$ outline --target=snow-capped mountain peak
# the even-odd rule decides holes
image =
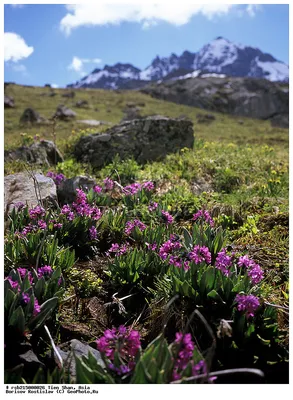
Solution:
[[[223,37],[218,37],[205,45],[197,52],[193,53],[189,51],[185,51],[179,56],[173,53],[168,57],[161,57],[157,55],[153,60],[149,66],[142,70],[130,64],[118,63],[112,66],[107,65],[102,69],[95,69],[90,74],[74,84],[69,86],[78,88],[83,87],[103,88],[107,89],[130,88],[141,87],[151,81],[159,81],[171,79],[184,79],[194,77],[208,77],[217,74],[217,76],[248,77],[262,78],[274,81],[289,81],[289,67],[284,63],[275,59],[272,55],[263,52],[256,48],[234,43]]]

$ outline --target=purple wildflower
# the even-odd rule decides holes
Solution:
[[[131,233],[135,228],[136,226],[140,231],[144,231],[146,229],[146,225],[141,222],[140,220],[136,219],[132,221],[127,221],[125,228],[125,232],[127,235],[131,234]]]
[[[114,186],[114,181],[107,177],[108,178],[105,178],[103,182],[104,182],[105,190],[112,190]]]
[[[194,345],[193,340],[192,342],[191,334],[187,334],[183,335],[180,331],[176,333],[175,344],[180,345],[180,349],[178,353],[173,372],[173,380],[181,379],[180,378],[180,374],[187,366],[187,365],[192,358],[193,357]]]
[[[244,311],[246,312],[246,316],[247,318],[255,316],[254,315],[254,313],[260,305],[259,299],[255,296],[251,295],[243,295],[237,294],[235,298],[236,303],[238,303],[237,307],[238,311]]]
[[[130,372],[135,366],[135,357],[141,346],[140,341],[140,336],[138,331],[132,330],[127,330],[126,326],[121,326],[117,329],[114,328],[110,330],[106,330],[101,338],[97,340],[97,346],[99,351],[105,354],[105,355],[109,360],[113,361],[115,356],[115,352],[119,352],[119,357],[122,362],[122,365],[115,368],[119,368],[119,370],[113,368],[113,364],[108,367],[113,370],[118,374],[122,374]]]
[[[208,248],[204,246],[195,245],[192,250],[188,255],[188,258],[194,262],[196,264],[200,264],[200,263],[205,261],[208,264],[212,263],[211,262],[211,254]]]
[[[99,208],[97,207],[92,207],[91,212],[91,218],[94,220],[99,220],[101,218],[102,214]]]
[[[254,265],[254,261],[250,259],[249,258],[247,255],[243,255],[245,256],[240,256],[237,264],[238,264],[239,267],[245,266],[243,267],[249,268],[253,263]]]
[[[97,238],[97,230],[93,225],[89,230],[89,234],[90,240],[96,240]]]
[[[34,207],[29,210],[29,214],[31,219],[36,219],[40,216],[44,216],[45,215],[45,211],[43,207],[39,206],[35,206],[37,207]]]
[[[251,279],[251,283],[254,285],[258,283],[262,280],[264,276],[263,271],[259,265],[257,264],[253,264],[253,266],[249,269],[247,274],[250,278]]]
[[[36,316],[39,312],[40,314],[41,309],[38,302],[37,298],[35,298],[34,301],[34,307],[33,316]]]
[[[61,210],[61,214],[67,215],[68,214],[71,212],[71,207],[67,204],[63,206]]]
[[[29,233],[33,232],[35,230],[35,226],[34,226],[30,224],[26,226],[25,226],[21,232],[21,235],[25,236]]]
[[[142,185],[142,189],[143,188],[147,190],[150,191],[154,189],[154,183],[150,181],[146,181],[148,182],[144,182]]]
[[[221,271],[225,276],[229,276],[230,272],[230,270],[229,270],[232,265],[233,257],[233,255],[230,256],[226,254],[226,250],[224,247],[218,254],[215,263],[215,267]]]
[[[162,245],[159,250],[159,256],[164,260],[166,260],[169,255],[175,250],[177,250],[181,248],[182,246],[180,242],[175,242],[171,240],[169,240],[162,244]]]
[[[207,210],[199,210],[195,215],[194,213],[192,220],[197,221],[195,220],[202,219],[206,222],[212,227],[214,226],[214,222],[212,218]]]
[[[41,230],[43,230],[47,229],[47,225],[45,221],[41,220],[39,220],[38,223],[38,225]]]
[[[26,276],[27,270],[28,269],[24,268],[18,267],[20,268],[17,268],[18,273],[19,271],[20,276],[22,279]]]
[[[77,194],[76,201],[77,204],[83,204],[87,203],[87,199],[86,194],[82,189],[76,189]]]
[[[127,195],[133,195],[137,193],[137,192],[141,190],[141,184],[139,183],[135,183],[128,185],[123,188],[123,192]]]
[[[93,187],[93,191],[96,193],[100,194],[102,191],[102,187],[101,187],[97,185]]]
[[[61,184],[61,183],[65,178],[65,177],[62,173],[58,173],[58,174],[54,172],[50,171],[48,171],[47,176],[48,177],[52,178],[57,186]]]
[[[124,244],[120,246],[119,245],[118,243],[113,243],[110,248],[106,254],[108,256],[111,254],[109,253],[114,253],[116,257],[117,256],[120,256],[127,252],[129,248],[129,243]]]
[[[13,280],[9,275],[6,279],[10,284],[13,289],[16,289],[17,288],[19,292],[20,288],[18,282]]]
[[[45,265],[45,266],[38,268],[37,273],[38,271],[38,277],[41,278],[46,275],[50,275],[53,271],[51,266],[49,266]]]
[[[161,213],[162,213],[162,217],[165,223],[167,224],[171,224],[173,221],[173,217],[166,211],[162,210]]]
[[[22,202],[18,202],[13,205],[18,209],[18,211],[22,210],[25,206],[26,205]]]
[[[151,202],[148,207],[148,210],[151,212],[155,211],[157,209],[158,205],[158,203],[156,202]]]
[[[248,269],[247,274],[250,278],[251,279],[251,283],[254,285],[258,283],[262,280],[264,276],[263,271],[259,265],[255,263],[252,259],[249,259],[247,255],[239,257],[239,258],[237,265],[241,267],[243,266],[247,268]]]
[[[26,293],[22,293],[22,298],[25,304],[27,304],[30,300],[30,296]]]

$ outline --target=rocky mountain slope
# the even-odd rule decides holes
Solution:
[[[195,78],[191,78],[150,84],[141,91],[152,96],[152,97],[177,103],[202,108],[208,110],[227,113],[242,116],[247,116],[267,120],[278,121],[278,125],[284,127],[288,127],[289,121],[288,115],[289,111],[289,89],[287,84],[274,83],[264,79],[240,78],[228,78],[210,77],[207,79]]]
[[[127,89],[141,88],[151,82],[158,82],[168,80],[184,79],[197,76],[205,77],[211,74],[218,76],[263,78],[272,81],[288,82],[289,78],[289,67],[284,63],[275,59],[272,55],[263,52],[259,49],[234,43],[222,37],[219,37],[202,47],[199,51],[194,53],[185,50],[179,57],[173,53],[168,57],[156,57],[147,68],[141,70],[130,64],[126,64],[118,63],[113,66],[106,65],[103,69],[97,69],[77,82],[67,86],[77,88]]]

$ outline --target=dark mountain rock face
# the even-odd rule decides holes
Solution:
[[[193,78],[181,80],[164,82],[157,84],[154,83],[142,89],[141,91],[153,97],[182,104],[193,106],[209,110],[262,119],[269,119],[274,118],[275,125],[278,120],[277,115],[288,115],[289,109],[289,94],[286,86],[281,84],[270,82],[264,79],[242,78],[221,78],[211,77],[206,79],[198,78]],[[282,119],[282,128],[285,125],[283,117]]]

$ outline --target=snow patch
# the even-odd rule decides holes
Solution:
[[[258,67],[262,68],[263,71],[267,73],[266,78],[270,80],[271,81],[280,81],[289,80],[289,67],[285,64],[277,61],[273,62],[262,62],[257,59],[256,62]]]

